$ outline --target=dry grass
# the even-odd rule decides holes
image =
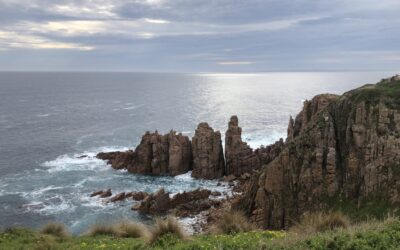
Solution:
[[[289,231],[302,235],[306,235],[338,229],[347,229],[350,225],[350,221],[348,217],[339,212],[317,212],[319,213],[307,214],[301,219],[299,223],[295,224]]]
[[[40,233],[55,236],[61,238],[66,238],[70,236],[70,234],[66,227],[62,224],[53,222],[50,222],[42,227],[40,231]]]
[[[251,224],[241,211],[230,211],[225,213],[224,213],[220,219],[215,223],[211,229],[211,232],[215,234],[232,234],[251,231],[256,229],[255,225]]]
[[[152,229],[151,229],[148,240],[150,244],[152,244],[156,242],[163,236],[168,234],[173,235],[179,239],[183,240],[188,239],[188,236],[183,228],[176,219],[170,216],[165,219],[156,218],[158,219],[156,219]]]
[[[84,234],[86,235],[94,237],[95,236],[118,236],[118,233],[114,226],[107,225],[101,224],[98,224],[91,226],[87,232]]]
[[[121,237],[130,238],[138,238],[142,237],[144,238],[148,238],[149,234],[149,232],[146,226],[140,223],[136,223],[129,221],[124,221],[119,223],[114,226],[114,229],[117,235],[117,236]]]

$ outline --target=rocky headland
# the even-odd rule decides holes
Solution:
[[[124,152],[99,153],[97,157],[107,161],[114,169],[126,169],[132,173],[174,176],[192,171],[192,177],[197,178],[231,181],[234,190],[238,191],[235,196],[216,201],[210,198],[211,192],[207,190],[197,190],[172,197],[162,189],[156,193],[143,195],[143,199],[134,209],[147,214],[174,213],[183,216],[208,211],[208,221],[215,220],[219,210],[234,209],[243,210],[250,219],[260,227],[280,229],[289,227],[307,213],[319,210],[328,210],[333,208],[335,202],[347,202],[357,209],[375,202],[394,209],[400,204],[400,76],[385,79],[376,84],[369,84],[341,95],[321,94],[304,103],[303,109],[294,119],[290,116],[286,140],[281,139],[274,144],[253,150],[242,139],[238,118],[232,115],[225,136],[225,152],[223,152],[221,134],[206,123],[199,124],[192,139],[172,131],[165,135],[147,132],[136,149]],[[109,197],[111,192],[107,190],[97,194],[103,197]]]

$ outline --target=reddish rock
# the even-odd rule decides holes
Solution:
[[[190,210],[189,207],[192,207],[193,213],[198,212],[199,208],[194,204],[200,201],[207,200],[212,191],[199,189],[193,191],[181,193],[177,194],[171,198],[169,193],[165,192],[165,189],[161,189],[154,194],[151,194],[145,198],[142,202],[134,207],[133,210],[136,210],[142,213],[155,215],[164,214],[172,209],[176,209],[183,208],[186,210]]]
[[[131,198],[131,196],[133,200],[140,201],[146,198],[149,194],[145,192],[141,192],[142,191],[138,192],[130,192],[126,194],[126,198]]]
[[[153,194],[148,195],[140,204],[136,205],[133,209],[139,211],[140,213],[151,214],[163,214],[167,212],[170,208],[170,200],[169,193],[165,192],[163,188]]]
[[[386,201],[390,206],[397,207],[400,203],[400,107],[397,103],[399,96],[394,97],[383,89],[390,87],[386,81],[375,85],[367,85],[358,89],[350,91],[341,96],[329,95],[319,95],[304,103],[304,107],[295,120],[291,119],[289,123],[287,142],[279,147],[279,154],[267,164],[246,191],[245,195],[234,207],[245,211],[252,221],[265,228],[286,228],[299,219],[303,213],[330,209],[324,201],[328,198],[336,197],[359,206],[371,200]]]
[[[217,197],[217,196],[221,196],[222,194],[222,193],[218,191],[214,191],[210,193],[212,194],[210,195]]]
[[[232,116],[228,125],[228,130],[226,131],[225,142],[226,175],[231,175],[239,176],[247,172],[251,172],[255,169],[260,169],[261,165],[259,157],[253,151],[247,144],[246,142],[243,142],[241,137],[242,129],[238,125],[238,120],[237,116]]]
[[[173,131],[165,135],[160,135],[157,131],[154,133],[146,132],[140,143],[134,151],[130,150],[125,152],[116,152],[100,153],[96,156],[100,159],[106,160],[114,169],[126,169],[132,173],[136,173],[154,175],[169,175],[173,176],[185,173],[191,170],[192,162],[192,156],[191,143],[188,137],[181,134],[177,134]]]
[[[206,123],[200,123],[197,128],[194,136],[192,139],[193,164],[192,177],[196,178],[211,179],[215,179],[219,178],[223,176],[225,172],[225,165],[222,144],[221,135],[219,131],[214,132],[214,130]]]
[[[120,193],[114,196],[110,199],[111,202],[115,202],[124,200],[126,199],[126,195],[125,192],[121,192],[123,193]]]
[[[235,175],[231,174],[232,175],[224,176],[223,181],[227,182],[231,182],[237,179],[237,177]]]

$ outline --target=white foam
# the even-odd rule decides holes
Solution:
[[[58,214],[61,212],[70,212],[76,209],[76,206],[71,203],[71,201],[67,201],[61,196],[59,196],[61,203],[57,204],[53,204],[51,203],[47,205],[45,203],[45,206],[41,209],[37,210],[41,213],[47,215]]]
[[[41,197],[43,194],[44,193],[51,190],[56,190],[63,189],[63,187],[58,187],[51,185],[46,187],[45,187],[32,191],[28,193],[27,193],[29,196],[36,197]],[[27,194],[25,193],[23,193],[25,194]]]
[[[184,174],[178,175],[174,177],[176,180],[185,181],[192,181],[195,179],[192,177],[191,176],[192,171],[190,171]]]
[[[50,173],[64,171],[68,171],[91,170],[104,170],[108,169],[105,162],[101,160],[96,158],[94,153],[86,153],[87,157],[77,158],[81,155],[63,155],[56,158],[55,160],[45,162],[41,165],[50,169],[46,170]]]
[[[87,151],[77,154],[70,155],[70,154],[61,155],[54,160],[44,162],[42,165],[43,166],[48,168],[47,172],[51,173],[63,171],[78,171],[82,170],[84,171],[91,170],[102,171],[110,169],[106,164],[106,162],[100,159],[96,158],[96,155],[101,152],[125,151],[129,149],[126,147],[102,147],[91,151]]]

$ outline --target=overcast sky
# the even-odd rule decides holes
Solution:
[[[0,0],[0,70],[67,70],[154,71],[191,72],[228,72],[358,70],[400,70],[400,0],[186,0],[9,0]]]

